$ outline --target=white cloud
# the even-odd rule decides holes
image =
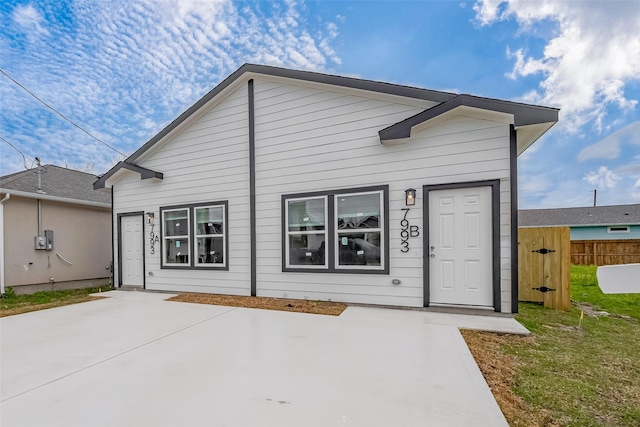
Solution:
[[[581,150],[578,156],[578,161],[584,161],[589,159],[598,158],[614,159],[619,158],[622,144],[627,142],[630,143],[640,145],[640,121],[636,121],[620,129],[596,143],[586,147]]]
[[[583,179],[585,181],[593,185],[596,185],[600,188],[607,188],[611,189],[615,187],[617,183],[621,180],[621,177],[616,174],[605,166],[601,166],[597,172],[592,171],[587,174]]]
[[[28,34],[29,38],[33,41],[40,35],[48,35],[49,33],[47,29],[42,26],[44,19],[41,13],[30,4],[28,5],[18,5],[14,10],[12,16],[14,21]]]
[[[474,8],[478,21],[483,25],[489,25],[497,21],[515,18],[520,25],[522,32],[533,32],[534,24],[555,23],[554,31],[545,35],[547,42],[542,55],[537,57],[529,54],[526,48],[507,50],[507,55],[515,59],[513,70],[506,75],[511,78],[539,75],[543,78],[538,90],[528,95],[528,101],[562,107],[562,126],[574,131],[592,120],[597,130],[601,130],[609,107],[625,110],[636,108],[637,100],[627,98],[624,91],[625,84],[640,78],[640,9],[635,1],[592,1],[588,2],[557,0],[528,1],[524,0],[479,0]]]
[[[291,1],[269,5],[249,2],[184,0],[113,0],[96,2],[76,1],[48,6],[45,14],[32,5],[10,7],[13,26],[21,29],[29,38],[30,44],[16,43],[10,29],[0,29],[0,46],[8,46],[3,51],[3,68],[48,103],[107,143],[126,153],[131,153],[243,63],[249,62],[328,71],[341,60],[331,46],[339,33],[339,16],[334,23],[315,19],[307,21],[309,13],[304,4]],[[28,157],[40,156],[44,162],[60,164],[75,156],[82,162],[96,163],[96,172],[104,172],[113,165],[115,153],[61,120],[14,85],[0,79],[3,119],[0,123],[0,136],[21,135],[16,142]],[[14,166],[23,161],[17,152],[6,154],[3,148],[2,158],[15,157]]]

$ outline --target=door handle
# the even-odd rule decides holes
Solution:
[[[430,246],[431,253],[432,252],[435,250],[435,246]]]
[[[437,256],[435,254],[431,254],[430,256],[431,258],[435,258]]]

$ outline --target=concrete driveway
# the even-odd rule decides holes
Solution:
[[[1,426],[276,426],[507,426],[506,422],[458,330],[436,314],[402,310],[350,307],[339,317],[163,301],[172,295],[154,293],[113,291],[102,300],[0,319],[1,345]]]

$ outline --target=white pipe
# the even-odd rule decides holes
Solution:
[[[0,295],[3,295],[5,292],[5,279],[4,256],[4,203],[10,199],[10,193],[6,193],[4,198],[0,202]]]
[[[62,255],[57,252],[56,251],[56,255],[65,262],[70,265],[73,265],[70,261],[66,260]]]

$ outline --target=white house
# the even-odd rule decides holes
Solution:
[[[158,290],[265,296],[418,307],[440,305],[473,307],[501,312],[517,312],[517,183],[516,158],[557,121],[557,109],[344,77],[258,65],[245,64],[130,156],[107,172],[94,185],[95,189],[111,188],[113,201],[115,285]]]

